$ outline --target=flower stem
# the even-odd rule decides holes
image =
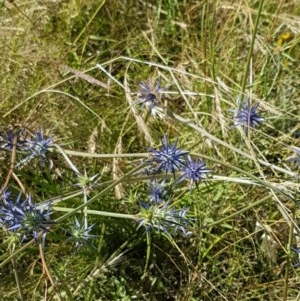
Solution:
[[[115,181],[110,185],[104,189],[99,193],[93,197],[86,203],[79,206],[71,211],[60,217],[54,222],[59,223],[73,215],[75,213],[79,211],[84,209],[87,206],[91,204],[98,199],[103,195],[104,195],[109,191],[115,187],[117,185],[136,172],[141,169],[148,164],[150,164],[147,162],[143,162],[143,163],[133,169],[126,174],[121,178]]]
[[[13,257],[11,260],[12,265],[15,278],[15,279],[17,286],[19,294],[20,300],[23,301],[25,300],[23,290],[21,285],[19,276],[18,272],[15,258]],[[10,254],[14,253],[13,252],[11,246],[10,249]]]
[[[92,215],[96,215],[110,217],[118,218],[131,219],[135,220],[138,219],[136,215],[129,214],[125,214],[110,212],[94,210],[92,210],[88,209],[90,210],[85,210],[86,213]],[[66,212],[73,212],[74,210],[73,208],[69,208],[61,207],[54,206],[53,208],[52,206],[53,211]]]

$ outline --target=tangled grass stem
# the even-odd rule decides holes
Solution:
[[[72,212],[69,212],[55,220],[56,223],[59,223],[63,221],[69,217],[73,215],[77,212],[84,209],[85,207],[90,205],[96,200],[100,197],[104,195],[109,191],[112,189],[127,178],[138,171],[144,167],[148,164],[148,162],[144,162],[138,166],[134,168],[122,177],[119,179],[115,181],[110,185],[97,194],[88,201],[88,202],[81,205],[76,208],[74,208]]]

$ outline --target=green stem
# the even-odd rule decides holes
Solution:
[[[137,219],[137,215],[128,214],[124,214],[111,212],[102,211],[94,210],[89,210],[91,209],[84,211],[85,212],[88,214],[92,215],[96,215],[109,217],[118,218],[131,219],[135,220]],[[55,211],[64,212],[73,212],[74,210],[75,209],[71,208],[60,207],[55,206],[51,208]]]
[[[253,53],[254,46],[257,32],[259,22],[262,11],[264,0],[260,0],[259,5],[257,16],[255,22],[252,38],[249,51],[247,57],[246,66],[244,75],[242,83],[241,94],[241,101],[243,101],[244,95],[246,88],[247,81],[250,65]]]
[[[48,204],[53,205],[66,200],[80,196],[83,194],[83,191],[84,190],[80,189],[75,191],[67,193],[63,195],[49,199],[38,204],[37,203],[37,208],[42,208],[40,207],[45,206]],[[137,177],[123,178],[122,177],[122,182],[130,183],[134,183],[144,181],[158,179],[165,179],[170,177],[171,178],[174,176],[172,175],[156,174],[158,175],[148,175],[144,176],[142,175]],[[114,183],[114,180],[110,180],[108,181],[99,183],[94,186],[93,185],[93,190],[99,189],[100,188],[105,187]]]
[[[74,44],[76,44],[80,38],[89,26],[93,20],[94,20],[98,13],[101,9],[105,3],[107,1],[105,0],[101,2],[96,10],[92,16],[89,20],[84,28],[83,28],[74,41],[73,45]]]
[[[288,290],[289,284],[288,286],[289,274],[289,269],[291,261],[291,257],[290,255],[291,251],[291,247],[293,243],[294,228],[294,224],[292,223],[290,223],[289,240],[288,239],[287,252],[287,262],[285,268],[284,287],[284,294],[283,301],[287,301],[288,297]],[[295,207],[294,205],[293,212],[293,216],[292,220],[296,219],[295,218]]]
[[[13,271],[19,294],[20,300],[22,301],[26,300],[24,299],[24,295],[20,280],[18,272],[15,258],[13,258],[15,257],[11,258],[12,268],[13,266]],[[11,248],[10,249],[10,254],[14,253],[13,252]]]
[[[102,154],[92,153],[82,152],[70,150],[63,149],[63,150],[66,154],[76,156],[90,158],[132,158],[143,158],[149,156],[149,154],[147,153],[137,153],[119,154]]]
[[[69,212],[56,220],[55,222],[59,223],[60,222],[68,218],[78,211],[82,210],[87,206],[91,204],[96,200],[103,195],[130,176],[135,173],[141,169],[149,163],[146,161],[141,164],[126,174],[121,178],[115,181],[110,185],[98,194],[89,200],[86,204],[82,204],[82,205],[72,210],[72,212]],[[1,263],[0,264],[0,268],[4,266],[9,262],[10,262],[12,258],[21,253],[36,241],[37,240],[33,239],[27,243],[19,249],[14,253],[9,256]],[[41,237],[42,236],[44,232],[42,230],[37,236],[37,238]]]
[[[223,161],[201,154],[197,153],[192,153],[190,154],[197,157],[201,157],[203,159],[211,161],[221,165],[227,167],[232,170],[234,170],[238,172],[242,175],[245,175],[252,179],[263,186],[268,188],[279,193],[289,199],[296,203],[295,198],[276,187],[265,181],[257,177],[246,171],[232,165],[228,163],[224,163]]]
[[[146,256],[146,260],[144,268],[143,274],[141,278],[141,279],[145,279],[145,277],[146,277],[149,264],[150,260],[151,248],[151,239],[150,232],[146,232],[147,249]]]
[[[83,200],[84,200],[83,202],[86,206],[84,209],[84,225],[85,229],[88,229],[88,211],[87,207],[88,209],[87,205],[86,205],[88,201],[87,199],[87,195],[86,191],[84,191],[83,196]]]
[[[100,258],[101,250],[104,245],[104,236],[106,227],[104,222],[101,228],[101,233],[99,241],[94,265],[95,267],[99,266],[100,260]],[[88,301],[92,300],[93,290],[93,289],[95,285],[95,277],[92,277],[90,283],[88,290],[87,297],[86,295],[86,300]],[[93,276],[93,275],[94,274],[90,275]]]
[[[252,161],[253,161],[253,158],[247,153],[235,147],[216,137],[208,132],[204,129],[191,122],[191,121],[181,117],[181,116],[175,114],[171,114],[170,117],[184,124],[200,133],[204,136],[217,143],[235,152]],[[296,173],[290,171],[277,166],[269,163],[269,162],[259,159],[257,159],[258,162],[263,165],[268,167],[269,168],[282,172],[291,176],[296,177]]]
[[[98,200],[101,196],[106,194],[106,193],[112,189],[117,185],[136,172],[141,169],[148,164],[147,160],[146,162],[144,162],[126,174],[121,178],[115,181],[110,185],[104,189],[99,193],[93,197],[86,203],[81,205],[76,208],[73,209],[72,212],[68,212],[68,213],[62,216],[55,221],[57,223],[59,223],[68,218],[77,212],[84,209],[87,206],[91,205],[94,201]]]
[[[245,212],[246,211],[250,210],[252,208],[264,203],[272,197],[269,195],[264,198],[257,201],[238,211],[233,214],[219,220],[211,223],[207,225],[203,226],[206,228],[210,228],[221,224]]]

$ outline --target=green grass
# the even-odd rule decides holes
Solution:
[[[26,127],[28,136],[42,127],[46,136],[53,136],[80,172],[90,175],[101,174],[100,184],[88,194],[89,224],[97,223],[91,233],[98,236],[93,242],[94,248],[81,249],[76,253],[61,227],[73,221],[74,209],[83,205],[82,193],[56,204],[52,218],[60,221],[47,235],[43,265],[37,243],[22,242],[3,227],[0,233],[0,300],[174,300],[178,301],[241,300],[299,300],[299,270],[293,266],[298,256],[289,250],[291,246],[300,247],[297,166],[288,161],[294,154],[291,146],[299,146],[299,110],[300,6],[297,0],[221,1],[172,1],[168,0],[148,1],[80,1],[16,1],[0,1],[1,53],[0,123],[1,133],[9,128]],[[178,207],[189,207],[189,216],[194,218],[189,237],[175,236],[171,238],[154,231],[145,234],[130,217],[122,218],[121,214],[137,214],[140,209],[137,202],[146,197],[146,178],[140,175],[125,176],[141,163],[150,146],[157,148],[164,133],[183,148],[204,159],[213,175],[190,193],[187,183],[175,186],[173,203]],[[37,203],[78,191],[78,181],[71,166],[61,152],[57,150],[51,153],[53,168],[41,168],[37,160],[13,171],[25,189]],[[161,80],[161,86],[169,86],[168,100],[163,105],[173,114],[161,119],[150,116],[136,104],[140,82],[148,79]],[[238,99],[247,97],[258,103],[265,121],[247,134],[233,126],[232,109],[238,108]],[[0,185],[4,184],[10,167],[11,153],[1,150]],[[16,178],[11,177],[8,188],[15,196],[21,190]],[[81,220],[83,213],[82,209],[76,216]],[[112,155],[104,158],[94,154]],[[17,161],[23,156],[18,152]]]

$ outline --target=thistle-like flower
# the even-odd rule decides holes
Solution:
[[[86,245],[93,246],[90,240],[95,238],[98,236],[89,234],[89,233],[93,228],[96,224],[93,224],[85,228],[84,222],[83,220],[81,224],[76,217],[75,215],[74,223],[70,225],[67,229],[63,229],[71,236],[66,240],[73,242],[75,246],[75,252],[77,252],[78,251],[80,247],[86,247]]]
[[[160,102],[163,96],[163,93],[168,89],[166,88],[160,88],[160,82],[158,81],[154,84],[149,78],[147,81],[143,82],[140,83],[140,89],[138,92],[139,95],[137,103],[142,103],[142,108],[147,107],[149,108],[150,114],[155,115],[159,115],[157,116],[161,117],[164,115],[161,106]]]
[[[300,254],[300,249],[298,248],[291,247],[291,250],[297,254]]]
[[[23,139],[22,138],[23,129],[19,129],[15,131],[10,129],[3,133],[2,140],[1,138],[0,143],[1,147],[7,149],[11,150],[13,149],[14,139],[16,135],[17,137],[16,144],[16,148],[19,150],[23,150],[27,148],[27,141]]]
[[[21,195],[20,194],[15,202],[8,200],[9,201],[4,200],[2,208],[0,210],[0,217],[2,224],[6,226],[8,230],[15,231],[20,231],[24,232],[23,240],[27,237],[30,232],[32,232],[35,239],[37,239],[38,233],[41,231],[45,233],[49,231],[49,227],[55,223],[49,219],[51,214],[49,206],[44,206],[39,209],[37,207],[32,201],[30,196],[26,198],[24,202],[20,204],[20,199]]]
[[[300,265],[299,254],[300,256],[300,249],[298,248],[291,247],[291,250],[295,253],[296,253],[298,257],[296,261],[293,265],[295,267],[299,267]]]
[[[165,136],[161,139],[162,145],[161,150],[150,149],[151,153],[151,157],[150,162],[157,163],[158,165],[156,172],[159,172],[163,170],[166,174],[171,171],[175,179],[175,171],[179,170],[182,166],[185,166],[185,162],[184,158],[187,153],[188,155],[188,151],[185,151],[177,148],[177,141],[173,144],[169,145],[166,135],[163,135]]]
[[[205,179],[208,173],[210,173],[210,170],[206,168],[205,162],[203,161],[193,160],[188,154],[187,158],[187,162],[185,166],[183,167],[182,171],[182,175],[178,178],[177,183],[178,183],[186,179],[190,180],[190,189],[192,189],[192,186],[194,182],[196,186],[198,189],[198,185],[201,180]]]
[[[166,199],[167,195],[167,190],[164,182],[159,183],[157,180],[153,180],[155,181],[150,181],[148,184],[148,188],[149,200],[155,204],[156,205],[157,205]]]
[[[187,218],[186,215],[189,209],[174,209],[170,207],[169,203],[162,203],[158,205],[154,204],[150,205],[144,202],[140,202],[141,208],[140,216],[138,220],[139,225],[138,228],[144,226],[147,232],[155,228],[159,232],[161,231],[170,236],[172,231],[176,235],[179,229],[185,237],[191,233],[186,230],[186,225],[187,227],[192,219]]]
[[[11,194],[6,188],[2,193],[2,195],[0,195],[0,200],[3,200],[4,203],[9,202],[11,199]]]
[[[159,101],[159,99],[166,90],[167,92],[167,88],[160,88],[160,81],[158,81],[155,83],[153,83],[151,79],[147,79],[149,80],[140,83],[140,89],[138,92],[140,96],[140,98],[143,98],[145,102],[154,103]]]
[[[292,147],[292,148],[296,155],[296,157],[288,159],[288,161],[295,163],[299,166],[297,167],[300,167],[300,148],[296,147]]]
[[[234,122],[235,126],[241,125],[244,129],[246,133],[248,129],[248,128],[257,126],[264,120],[257,112],[257,108],[258,110],[259,103],[255,103],[254,105],[251,105],[248,98],[247,98],[245,102],[245,103],[240,102],[238,110],[233,110],[235,114],[234,118]]]
[[[27,140],[27,145],[26,149],[29,154],[26,158],[20,161],[16,166],[19,166],[36,157],[39,157],[41,165],[42,163],[43,165],[43,160],[47,158],[47,154],[50,150],[51,146],[53,145],[53,141],[52,137],[45,138],[43,134],[43,131],[41,127],[40,131],[35,133],[35,137],[32,138],[34,139]]]
[[[33,157],[36,157],[43,156],[48,152],[50,147],[53,145],[53,141],[52,137],[44,138],[43,131],[42,127],[40,130],[40,132],[36,132],[34,139],[30,140],[28,140],[29,145],[28,149]]]
[[[77,173],[79,182],[74,185],[77,186],[81,188],[86,193],[90,192],[96,184],[96,182],[99,178],[99,174],[96,174],[91,177],[88,177],[88,176],[85,169],[84,174],[84,175]]]

